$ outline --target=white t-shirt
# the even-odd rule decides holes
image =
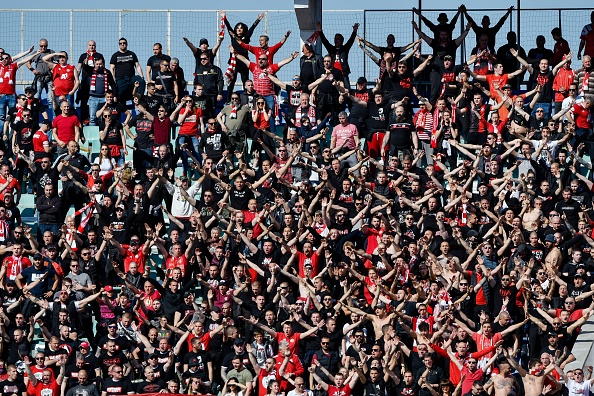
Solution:
[[[570,379],[567,383],[567,386],[569,390],[569,396],[589,396],[590,390],[590,381],[584,381],[580,383]]]

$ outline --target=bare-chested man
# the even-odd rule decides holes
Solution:
[[[543,215],[542,211],[539,207],[530,205],[529,201],[525,201],[525,204],[529,205],[529,206],[524,213],[522,217],[522,224],[524,228],[528,231],[537,231],[540,224],[540,220]],[[539,201],[542,207],[542,200]]]
[[[517,370],[522,379],[524,387],[524,392],[525,396],[539,396],[543,391],[544,383],[550,373],[555,369],[555,365],[552,364],[545,368],[539,359],[531,359],[528,364],[529,371],[524,370],[513,357],[512,358],[506,350],[504,354],[512,367]]]
[[[391,314],[387,315],[386,307],[385,303],[381,302],[375,306],[374,310],[375,314],[370,314],[358,309],[351,306],[350,311],[356,313],[370,320],[373,324],[376,339],[380,339],[383,335],[382,328],[385,325],[389,324],[393,324],[393,321],[397,314],[393,312]]]
[[[490,389],[494,389],[495,396],[507,396],[511,394],[517,394],[520,388],[515,379],[511,374],[511,365],[508,361],[503,361],[498,364],[499,370],[499,374],[493,374],[490,379],[485,385],[485,389],[489,394],[491,393]]]

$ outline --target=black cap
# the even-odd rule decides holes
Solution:
[[[453,59],[454,58],[450,55],[445,55],[443,59],[446,60],[448,60],[452,61]]]
[[[306,179],[302,181],[302,184],[306,184],[311,185],[311,181],[308,179]]]
[[[52,122],[49,120],[44,120],[40,123],[43,125],[45,125],[52,126]]]
[[[501,88],[504,89],[512,89],[512,86],[510,84],[506,84]]]
[[[6,281],[6,285],[15,286],[16,286],[16,284],[15,280],[9,279],[7,280]]]
[[[218,286],[224,285],[222,286],[228,286],[227,282],[223,279],[222,281],[221,279],[218,283]]]
[[[43,259],[43,256],[38,252],[34,254],[33,259]]]
[[[199,45],[203,45],[204,44],[208,45],[208,40],[206,38],[202,38],[199,43]]]
[[[183,296],[185,297],[183,298],[187,297],[192,296],[192,293],[188,291],[186,292],[185,292]]]
[[[212,312],[219,313],[221,312],[221,308],[217,306],[215,306],[212,308]]]
[[[239,338],[234,341],[234,345],[244,345],[245,343],[243,339]]]
[[[218,164],[216,167],[217,170],[225,170],[226,168],[227,167],[223,164]]]
[[[376,308],[383,309],[387,308],[386,307],[385,303],[381,302],[379,302],[375,307]]]
[[[55,244],[50,244],[46,246],[46,249],[49,250],[57,250],[57,248]]]
[[[443,20],[447,22],[449,19],[446,13],[440,13],[437,19],[437,21],[439,21]]]
[[[156,353],[152,353],[149,355],[149,359],[153,358],[157,358],[160,356]]]
[[[367,83],[367,79],[364,77],[359,77],[357,80],[357,84],[365,84]]]
[[[584,279],[584,275],[580,273],[575,273],[574,275],[574,279],[577,278],[579,278]]]
[[[469,230],[467,234],[467,237],[475,237],[479,235],[479,233],[475,230]]]
[[[29,92],[33,92],[33,93],[37,91],[32,87],[30,86],[27,87],[25,87],[24,91],[25,93]]]

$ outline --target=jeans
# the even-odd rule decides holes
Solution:
[[[177,149],[181,150],[180,146],[184,143],[187,143],[189,145],[187,147],[195,158],[200,162],[201,156],[198,152],[199,137],[195,136],[189,136],[179,135],[177,139]],[[185,150],[183,150],[181,155],[182,161],[183,174],[187,176],[188,168],[189,168],[188,163],[188,156]]]
[[[8,109],[12,108],[16,106],[16,95],[9,94],[5,94],[0,96],[0,131],[3,131],[4,124],[6,120],[7,109]]]
[[[55,235],[57,236],[58,235],[59,225],[57,224],[38,224],[37,235],[40,241],[43,236],[43,235],[46,231],[50,231],[51,232]]]
[[[52,109],[53,111],[53,99],[51,94],[49,90],[49,83],[51,80],[44,81],[44,78],[39,78],[35,80],[35,87],[34,85],[35,90],[34,97],[38,99],[41,99],[41,95],[43,90],[45,89],[47,96],[48,108]]]
[[[534,117],[536,114],[536,109],[541,108],[545,111],[544,112],[545,119],[547,119],[551,117],[551,109],[552,107],[550,102],[537,102],[531,114]]]
[[[268,106],[272,111],[272,114],[270,120],[270,131],[274,134],[276,133],[275,122],[275,115],[276,117],[275,108],[275,99],[274,101],[275,96],[273,95],[268,95],[270,96],[265,96],[264,99],[266,102]]]
[[[97,124],[97,120],[96,113],[101,106],[105,103],[105,101],[104,97],[99,97],[89,96],[89,98],[87,102],[88,103],[90,120],[89,125],[96,126]]]

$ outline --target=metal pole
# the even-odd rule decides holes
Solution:
[[[119,10],[118,15],[119,13],[118,29],[119,27],[119,35],[118,39],[122,37],[122,16],[123,18],[122,12],[123,14],[122,10]]]
[[[268,11],[265,11],[265,34],[268,35],[269,22],[268,19]]]
[[[70,21],[69,22],[70,26],[69,39],[69,53],[71,58],[74,59],[73,48],[73,12],[72,8],[69,12],[69,17]]]
[[[561,28],[561,32],[563,33],[562,26],[562,20],[561,16],[562,10],[560,9],[558,9],[558,19],[559,25],[558,23],[560,30]]]
[[[521,45],[521,21],[520,23],[521,17],[521,0],[517,0],[517,35],[516,33],[517,39],[517,46],[518,52]]]
[[[22,53],[24,50],[24,43],[25,29],[24,12],[22,9],[21,14],[21,38],[20,47]],[[24,81],[24,69],[26,68],[18,68],[20,69],[21,77],[21,81]]]
[[[215,33],[215,37],[218,41],[219,33],[219,28],[220,18],[219,11],[216,11],[215,16],[216,16]],[[220,55],[221,51],[217,51],[216,62],[216,64],[220,69],[221,65],[221,59]]]
[[[366,31],[366,26],[367,28],[366,21],[366,10],[364,10],[363,33],[363,37],[366,41],[367,40]],[[367,79],[366,69],[367,61],[367,57],[365,56],[363,56],[364,63],[363,66],[363,77],[364,75]]]
[[[171,10],[167,10],[167,54],[170,55],[171,55]]]

